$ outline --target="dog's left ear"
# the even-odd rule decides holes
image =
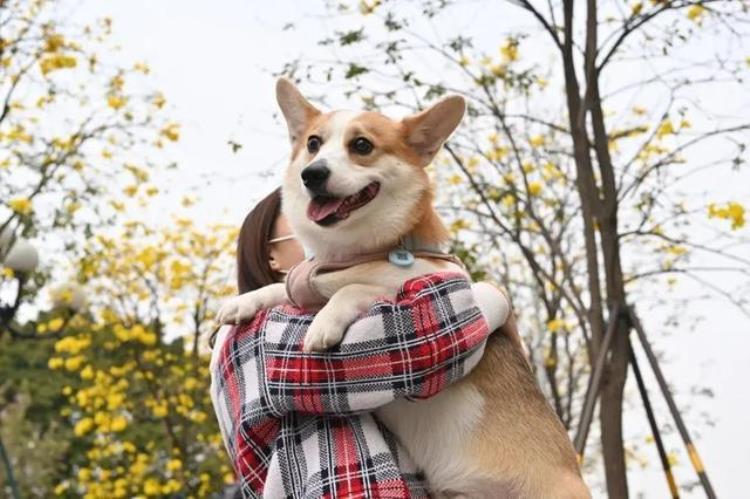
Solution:
[[[288,126],[290,140],[293,144],[297,139],[307,128],[311,120],[320,114],[320,111],[316,108],[306,99],[292,82],[285,78],[281,78],[277,81],[276,88],[276,94],[277,100]]]
[[[428,166],[443,144],[458,126],[464,114],[466,105],[463,97],[454,95],[444,98],[425,110],[403,119],[402,124],[407,144],[416,151],[420,158],[422,166]]]

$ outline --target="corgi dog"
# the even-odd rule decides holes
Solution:
[[[432,187],[425,169],[461,121],[466,108],[463,97],[449,95],[421,112],[396,121],[376,112],[339,111],[324,113],[311,104],[288,79],[279,79],[276,89],[278,103],[287,123],[293,153],[282,184],[283,211],[297,236],[318,260],[342,261],[357,255],[392,249],[405,237],[416,238],[423,245],[436,247],[446,242],[449,236],[434,208]],[[465,378],[425,401],[396,401],[376,411],[379,418],[394,433],[426,477],[434,497],[589,499],[590,492],[581,478],[577,458],[566,431],[546,401],[518,345],[500,333],[491,335],[479,364]],[[350,324],[380,296],[395,295],[405,280],[441,270],[462,270],[444,259],[417,258],[408,266],[395,265],[386,259],[368,261],[313,276],[315,287],[327,301],[306,332],[303,348],[308,351],[322,351],[339,343]],[[227,300],[219,312],[219,322],[237,323],[251,319],[258,310],[290,302],[285,283],[278,283]]]

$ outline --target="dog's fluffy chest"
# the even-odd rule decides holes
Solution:
[[[379,409],[376,414],[386,426],[394,433],[415,462],[429,478],[431,489],[436,491],[449,490],[462,490],[462,484],[466,483],[473,471],[470,461],[457,459],[458,456],[470,454],[471,436],[476,433],[476,426],[481,419],[484,406],[483,395],[470,383],[460,382],[431,398],[419,401],[398,400]]]

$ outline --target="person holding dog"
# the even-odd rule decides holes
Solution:
[[[388,430],[371,411],[400,397],[427,398],[466,375],[481,357],[484,341],[491,331],[498,328],[522,348],[507,296],[488,284],[471,284],[462,277],[436,274],[409,281],[395,300],[376,303],[348,332],[359,340],[325,353],[304,353],[300,346],[312,316],[286,306],[259,313],[250,323],[222,328],[212,341],[211,394],[226,446],[245,497],[429,497],[430,493],[422,475]],[[304,249],[291,232],[280,210],[280,193],[278,188],[261,201],[245,218],[237,246],[238,286],[240,294],[283,280],[290,268],[304,260]],[[452,312],[436,304],[447,293],[457,306]]]

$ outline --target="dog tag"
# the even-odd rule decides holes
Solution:
[[[413,265],[415,261],[415,258],[413,254],[407,250],[399,248],[390,251],[388,255],[389,261],[393,264],[400,267],[409,267]]]

